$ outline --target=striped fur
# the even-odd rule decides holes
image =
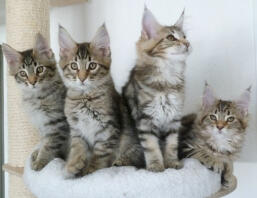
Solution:
[[[64,102],[66,90],[56,69],[56,65],[54,56],[50,48],[47,47],[46,42],[41,35],[37,35],[36,44],[34,49],[27,50],[22,52],[18,52],[9,46],[4,44],[3,50],[10,67],[18,67],[10,69],[11,74],[13,75],[16,81],[20,86],[22,90],[22,98],[24,107],[28,114],[30,120],[39,131],[41,138],[40,145],[32,154],[31,166],[33,170],[41,170],[48,162],[57,157],[66,158],[67,149],[69,134],[69,127],[64,114]],[[40,52],[39,46],[45,45],[44,52]],[[17,54],[20,59],[17,58],[15,62],[14,61]],[[51,56],[46,57],[46,52]],[[38,67],[42,67],[39,71]],[[27,76],[24,76],[24,71]]]
[[[182,126],[180,130],[179,145],[179,159],[188,158],[193,158],[197,159],[208,168],[222,175],[222,187],[220,191],[216,193],[213,197],[218,197],[227,194],[235,189],[237,184],[236,179],[233,175],[233,161],[241,150],[243,143],[248,120],[248,116],[245,110],[241,108],[242,101],[227,101],[215,99],[211,94],[206,101],[206,94],[205,92],[202,111],[197,115],[188,115],[182,118]],[[205,90],[209,89],[208,84]],[[247,94],[249,94],[249,90],[246,90]],[[248,105],[249,101],[246,102]]]
[[[128,82],[123,89],[123,95],[128,105],[128,107],[135,123],[139,139],[144,151],[144,155],[146,163],[146,168],[151,171],[157,172],[162,171],[166,168],[181,168],[182,165],[177,156],[177,146],[178,130],[180,126],[180,120],[182,112],[184,100],[184,78],[185,60],[189,52],[188,50],[189,44],[186,40],[181,26],[160,26],[150,11],[146,9],[143,18],[143,32],[142,37],[137,44],[138,58],[137,63],[132,71]],[[157,27],[158,30],[152,29]]]
[[[61,55],[60,66],[60,72],[68,89],[65,107],[65,113],[71,128],[71,142],[69,155],[65,169],[67,177],[82,176],[93,172],[102,168],[109,167],[114,163],[116,156],[122,153],[123,159],[126,157],[126,163],[131,163],[127,157],[136,151],[120,144],[121,139],[128,141],[131,136],[124,130],[124,135],[121,135],[125,125],[122,113],[121,112],[123,107],[120,95],[116,91],[110,73],[111,56],[109,46],[109,39],[107,31],[104,24],[97,32],[93,40],[89,43],[75,43],[65,29],[60,26],[59,33],[59,39]],[[123,148],[127,150],[125,155]],[[89,67],[93,65],[94,67]]]

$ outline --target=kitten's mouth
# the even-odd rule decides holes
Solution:
[[[28,86],[30,89],[35,89],[36,88],[36,84],[33,85],[29,83]]]

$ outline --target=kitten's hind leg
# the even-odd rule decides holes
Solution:
[[[133,144],[129,145],[128,149],[122,153],[118,155],[118,156],[115,161],[114,160],[113,166],[134,166],[138,168],[142,168],[145,167],[145,163],[143,150],[141,146],[142,145],[136,144]]]
[[[169,134],[166,138],[166,140],[164,150],[164,160],[165,168],[172,168],[179,169],[183,167],[183,163],[178,159],[178,134],[176,132]]]
[[[145,163],[143,150],[135,134],[129,134],[129,132],[124,132],[120,140],[119,151],[117,156],[115,160],[112,165],[115,166],[136,166],[137,168],[141,168],[145,167]]]
[[[90,150],[89,146],[85,140],[78,136],[76,136],[71,138],[70,150],[69,154],[65,168],[65,177],[67,178],[71,178],[75,176],[81,176],[85,175],[83,173],[84,169],[86,169],[89,163],[90,155]]]

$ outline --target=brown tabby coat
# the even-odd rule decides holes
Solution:
[[[141,144],[144,150],[144,155],[147,169],[151,171],[158,172],[162,171],[166,168],[181,168],[182,164],[178,161],[177,152],[177,144],[178,130],[180,126],[179,118],[181,118],[184,101],[184,78],[185,62],[186,58],[189,53],[189,43],[186,39],[182,28],[183,22],[183,14],[174,26],[163,26],[159,24],[149,10],[145,9],[143,20],[143,28],[142,37],[137,44],[138,58],[135,66],[131,73],[130,78],[123,90],[123,95],[127,103],[129,109],[134,121]]]
[[[215,99],[211,92],[210,87],[206,85],[203,101],[203,107],[201,112],[197,115],[189,115],[182,118],[182,124],[183,126],[180,131],[180,137],[179,156],[181,159],[186,158],[193,158],[197,159],[208,168],[222,175],[222,189],[211,197],[220,197],[233,191],[236,187],[237,183],[236,178],[233,174],[233,161],[238,153],[241,151],[245,135],[245,131],[248,122],[247,109],[249,101],[249,90],[247,90],[238,101],[227,101]]]
[[[8,63],[10,73],[15,79],[22,91],[22,100],[24,107],[28,114],[30,120],[39,131],[41,138],[38,148],[32,153],[31,160],[31,168],[34,170],[41,170],[48,162],[57,157],[66,158],[69,134],[69,127],[64,114],[64,101],[66,92],[66,88],[65,88],[57,70],[54,55],[45,40],[39,33],[36,38],[36,42],[34,48],[21,52],[19,52],[4,43],[3,47],[3,51]]]
[[[68,177],[78,176],[82,176],[86,174],[91,173],[99,169],[109,167],[113,164],[118,154],[121,153],[125,159],[129,153],[125,154],[125,150],[132,151],[132,149],[127,146],[131,145],[131,136],[126,135],[128,131],[124,130],[124,120],[121,112],[122,105],[121,98],[115,89],[113,81],[110,74],[111,57],[109,45],[109,37],[104,24],[97,32],[91,43],[75,43],[65,29],[60,26],[59,33],[60,53],[61,57],[60,64],[60,72],[63,78],[64,82],[68,89],[65,106],[65,111],[71,130],[71,137],[70,152],[65,169]],[[119,144],[121,140],[130,143],[123,146]],[[121,151],[119,152],[119,146]]]

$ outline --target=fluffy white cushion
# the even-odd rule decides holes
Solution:
[[[29,159],[25,165],[24,180],[27,186],[37,198],[124,198],[122,197],[131,198],[204,198],[217,191],[220,187],[220,176],[207,169],[194,159],[189,159],[185,160],[184,168],[179,170],[168,169],[161,173],[155,173],[149,172],[143,169],[139,170],[133,167],[114,167],[103,169],[79,179],[64,179],[63,173],[64,161],[56,159],[51,162],[40,172],[36,172],[30,169]]]

